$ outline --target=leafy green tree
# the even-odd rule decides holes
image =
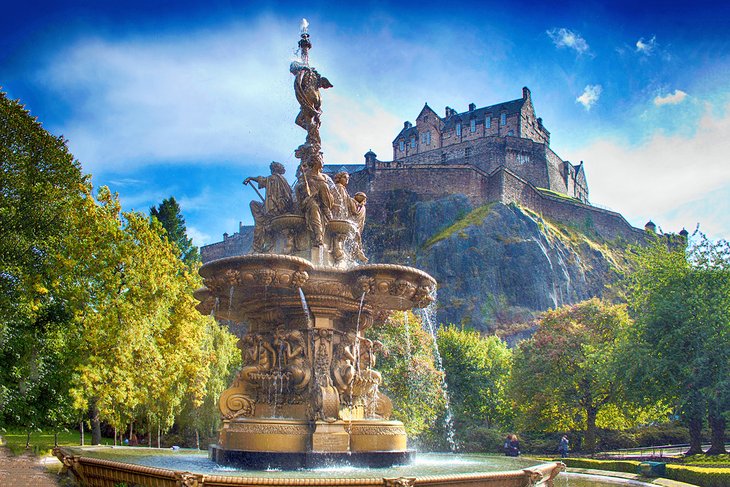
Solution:
[[[506,392],[511,366],[511,351],[498,336],[482,336],[477,330],[463,329],[450,325],[439,329],[438,334],[438,342],[449,391],[450,402],[457,425],[462,422],[467,428],[473,425],[482,425],[493,427],[510,423],[512,412]]]
[[[708,453],[725,453],[724,436],[726,419],[730,409],[730,247],[726,241],[711,242],[701,234],[695,243],[687,247],[674,241],[658,240],[652,245],[638,250],[635,262],[635,270],[626,280],[628,301],[636,322],[636,334],[641,347],[642,366],[635,375],[648,386],[644,389],[636,389],[647,394],[658,394],[677,405],[690,430],[690,454],[701,453],[701,431],[706,414],[712,431],[712,445]]]
[[[56,426],[69,420],[74,413],[67,398],[69,369],[63,365],[72,359],[67,342],[73,338],[72,320],[74,313],[62,296],[59,279],[65,264],[59,257],[64,236],[74,230],[69,211],[81,197],[83,177],[78,163],[69,152],[64,138],[51,136],[17,101],[10,100],[0,91],[0,364],[0,421],[29,427]]]
[[[199,284],[197,278],[178,257],[178,248],[167,239],[160,223],[137,213],[122,213],[118,200],[103,186],[95,199],[91,195],[91,188],[87,186],[87,193],[76,214],[79,219],[78,232],[68,237],[69,260],[74,271],[67,274],[68,287],[74,291],[73,298],[81,311],[78,321],[83,339],[78,344],[76,354],[79,358],[72,391],[76,406],[80,411],[90,407],[99,413],[99,417],[118,429],[123,429],[142,411],[163,430],[169,430],[187,395],[199,402],[205,396],[210,357],[202,346],[211,319],[197,312],[192,292]]]
[[[423,444],[433,441],[429,436],[446,405],[441,387],[442,374],[435,366],[432,337],[424,331],[420,320],[409,312],[396,312],[384,323],[373,327],[367,332],[370,338],[379,340],[384,344],[385,353],[380,355],[377,365],[383,376],[382,390],[393,400],[393,418],[402,421],[410,438]]]
[[[176,245],[179,250],[181,259],[185,262],[189,264],[200,261],[199,249],[193,245],[192,240],[187,235],[187,231],[184,217],[182,215],[180,206],[172,195],[169,199],[164,199],[160,205],[150,208],[150,216],[156,218],[160,222],[167,233],[167,238]]]
[[[585,448],[593,452],[597,442],[597,427],[617,429],[640,424],[664,412],[660,406],[642,408],[628,401],[622,371],[626,364],[621,362],[622,350],[629,341],[628,331],[631,321],[624,306],[607,304],[595,298],[590,300],[546,312],[539,318],[537,331],[531,338],[520,343],[514,354],[510,389],[518,412],[518,422],[523,428],[542,431],[585,430]]]

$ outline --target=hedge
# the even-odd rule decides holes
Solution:
[[[678,481],[698,485],[704,487],[726,487],[730,486],[730,468],[712,468],[689,466],[667,464],[666,469],[667,478]]]
[[[730,486],[730,468],[711,468],[670,464],[666,464],[666,478],[703,487],[726,487]],[[562,461],[567,467],[594,469],[630,473],[637,473],[638,467],[641,462],[628,460],[599,460],[583,458],[562,458],[554,461]]]

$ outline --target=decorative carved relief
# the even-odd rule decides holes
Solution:
[[[175,478],[176,486],[181,487],[201,487],[203,484],[203,476],[199,474],[195,474],[188,472],[183,472],[175,471]]]
[[[366,425],[358,424],[352,426],[352,434],[361,435],[386,435],[390,436],[395,435],[402,435],[406,434],[404,427],[395,425]]]
[[[371,277],[367,276],[360,276],[356,281],[356,288],[359,292],[358,291],[358,296],[364,293],[368,294],[374,291],[375,285],[375,279]]]
[[[292,288],[301,288],[309,279],[309,274],[305,271],[297,271],[292,274],[291,283]]]
[[[281,424],[249,423],[232,423],[229,428],[230,431],[234,431],[242,433],[255,434],[270,434],[293,435],[306,435],[310,433],[310,429],[307,425],[289,424]]]
[[[412,298],[416,291],[416,287],[409,281],[404,279],[397,279],[391,289],[391,294],[409,299]]]
[[[258,284],[266,286],[274,284],[276,281],[276,271],[272,269],[259,269],[253,272],[254,279]]]
[[[386,487],[413,487],[417,478],[413,477],[406,478],[405,476],[400,478],[383,478],[383,485]]]

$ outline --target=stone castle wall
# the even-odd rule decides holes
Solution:
[[[398,166],[392,163],[377,163],[377,167],[354,173],[348,188],[351,194],[360,190],[368,194],[368,217],[380,222],[384,222],[392,208],[385,208],[380,202],[388,201],[388,193],[403,192],[411,194],[414,201],[436,199],[452,194],[465,194],[473,206],[479,206],[493,201],[518,204],[550,219],[581,228],[592,229],[605,239],[611,240],[619,237],[632,242],[642,239],[645,231],[633,227],[618,213],[589,205],[572,198],[555,196],[540,190],[523,177],[504,166],[499,166],[489,173],[462,160],[460,164],[425,164]]]

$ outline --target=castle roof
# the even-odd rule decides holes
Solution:
[[[468,121],[475,117],[478,120],[483,120],[488,113],[497,114],[505,113],[509,116],[521,112],[525,102],[525,98],[521,98],[514,100],[505,102],[460,113],[457,113],[449,117],[445,120],[444,131],[452,129],[458,121]]]
[[[482,123],[487,114],[497,114],[506,113],[507,116],[520,113],[526,101],[525,97],[460,113],[454,113],[449,116],[442,118],[435,114],[438,118],[444,122],[443,131],[453,130],[455,126],[458,122],[465,122],[475,118]],[[394,140],[394,142],[402,138],[406,140],[413,136],[417,136],[418,132],[417,127],[412,125],[410,122],[405,122],[404,127]],[[433,112],[427,104],[423,108]]]
[[[403,138],[407,139],[411,137],[412,136],[417,136],[418,134],[417,127],[413,126],[408,122],[394,140],[394,141],[400,139],[398,138]]]

